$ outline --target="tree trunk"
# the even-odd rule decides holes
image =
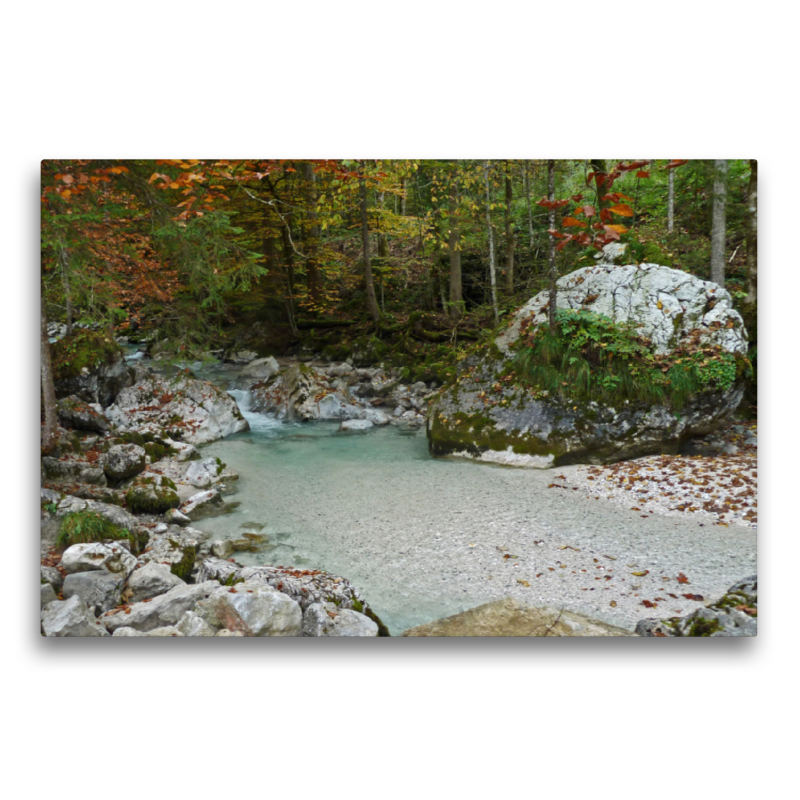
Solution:
[[[459,194],[457,178],[454,174],[450,182],[449,207],[449,235],[448,242],[450,273],[449,298],[450,304],[449,308],[450,316],[457,321],[463,313],[462,283],[460,237],[460,230],[458,212],[458,198]]]
[[[550,233],[549,263],[550,267],[550,281],[548,314],[549,318],[549,328],[551,333],[556,333],[556,302],[557,298],[556,275],[556,244],[555,237]],[[548,199],[551,203],[555,201],[555,160],[548,160]],[[549,226],[551,230],[555,230],[555,208],[551,208],[549,214]]]
[[[726,196],[727,192],[726,181],[728,165],[727,160],[714,160],[714,177],[711,246],[711,281],[725,287],[725,251],[726,229]]]
[[[62,284],[65,297],[66,321],[66,336],[71,336],[73,332],[73,310],[71,298],[71,291],[69,277],[69,257],[66,247],[62,245],[60,255]]]
[[[534,233],[532,219],[532,208],[530,186],[530,182],[531,178],[530,173],[530,162],[525,161],[525,166],[524,179],[527,204],[529,235],[529,248],[531,253],[533,253],[534,245]]]
[[[369,236],[369,231],[367,209],[367,194],[365,181],[362,177],[360,180],[361,216],[361,222],[363,246],[364,272],[365,278],[368,310],[374,322],[378,322],[380,318],[380,312],[377,303],[374,286],[370,259]]]
[[[486,200],[486,217],[489,246],[489,266],[491,289],[492,303],[495,321],[496,325],[499,321],[499,313],[497,299],[495,257],[493,231],[491,219],[490,208],[491,202],[489,180],[489,162],[484,160],[484,177]]]
[[[47,324],[46,307],[44,293],[44,287],[41,287],[41,349],[40,353],[41,369],[41,383],[44,418],[44,426],[41,433],[41,454],[47,454],[53,451],[57,443],[57,429],[58,425],[55,393],[49,341],[47,333]]]
[[[406,216],[407,208],[407,179],[404,177],[402,180],[402,191],[400,213],[401,216]]]
[[[744,304],[753,307],[757,304],[757,160],[750,160],[750,178],[747,193],[747,206],[748,212],[746,234],[747,296]]]
[[[288,322],[293,334],[297,335],[297,330],[295,322],[294,295],[294,251],[291,245],[290,236],[286,225],[282,225],[281,229],[283,257],[286,269],[286,279],[287,291],[284,298],[284,303]]]
[[[606,170],[605,160],[596,159],[589,161],[594,173],[594,177],[596,196],[596,202],[598,218],[601,210],[607,203],[602,199],[604,195],[608,193],[608,188],[605,184]]]
[[[505,169],[505,210],[504,214],[506,249],[506,291],[508,296],[512,296],[514,292],[514,265],[515,237],[512,224],[511,207],[513,199],[513,189],[510,168],[510,162],[506,160]]]
[[[674,169],[670,169],[668,179],[668,232],[672,233],[674,229]]]
[[[311,300],[315,305],[320,303],[321,295],[320,276],[318,266],[318,257],[320,230],[318,223],[318,214],[316,210],[316,176],[310,162],[304,161],[302,165],[302,171],[306,183],[305,190],[307,207],[306,220],[306,249],[308,256],[306,263],[307,288]]]
[[[382,216],[378,216],[378,256],[383,259],[387,259],[389,255],[388,242],[388,237],[384,231],[383,233],[383,220]],[[378,204],[381,210],[385,209],[385,193],[381,191],[378,195]]]

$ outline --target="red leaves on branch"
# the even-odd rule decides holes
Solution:
[[[664,169],[673,169],[688,163],[688,159],[680,159],[676,160],[672,160],[667,164],[665,165]]]

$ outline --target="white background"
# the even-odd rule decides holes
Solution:
[[[3,781],[11,796],[70,798],[247,794],[352,795],[356,797],[467,796],[717,797],[758,791],[775,798],[796,754],[795,585],[797,550],[794,387],[798,258],[796,9],[770,15],[768,4],[672,2],[668,10],[640,3],[477,4],[341,2],[281,4],[143,2],[129,5],[90,1],[5,8],[2,59],[4,152],[2,194],[4,302],[0,306],[4,348],[2,494]],[[41,158],[257,157],[759,158],[760,238],[760,632],[756,640],[305,641],[43,640],[38,634],[38,171]]]

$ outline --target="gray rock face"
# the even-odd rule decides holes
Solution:
[[[166,567],[176,576],[182,580],[187,579],[192,573],[201,541],[207,539],[209,535],[190,527],[181,529],[173,526],[164,531],[152,534],[145,552],[139,558],[139,564],[154,564]]]
[[[52,586],[56,593],[62,590],[63,578],[58,570],[54,567],[40,566],[40,573],[42,584],[46,583]]]
[[[75,573],[97,570],[104,570],[115,575],[127,577],[137,564],[137,558],[118,543],[105,544],[101,543],[74,544],[66,550],[62,557],[61,565],[68,575]]]
[[[205,600],[198,602],[195,612],[212,627],[223,628],[249,636],[301,636],[303,616],[300,606],[286,595],[259,581],[248,581],[229,588],[223,587],[216,590]]]
[[[154,430],[169,436],[172,431],[180,435],[182,440],[191,444],[203,444],[250,428],[233,399],[222,389],[211,383],[194,379],[186,375],[180,375],[170,379],[158,377],[141,370],[136,383],[120,392],[114,404],[106,410],[107,417],[122,431],[141,430]]]
[[[180,620],[176,627],[184,636],[203,636],[208,637],[217,635],[217,630],[212,627],[193,611],[187,611]]]
[[[638,635],[651,637],[675,637],[679,636],[700,637],[757,636],[757,576],[751,576],[731,586],[722,598],[686,616],[666,619],[647,619],[639,621],[635,630]]]
[[[506,331],[496,340],[497,350],[491,349],[465,363],[458,383],[445,387],[429,407],[427,421],[428,444],[433,455],[454,455],[514,466],[547,467],[576,463],[608,463],[656,453],[675,453],[685,439],[713,431],[735,410],[744,395],[744,381],[738,378],[691,395],[678,413],[670,405],[621,400],[615,407],[571,397],[559,398],[515,382],[499,381],[501,375],[513,373],[514,344],[519,340],[523,323],[535,327],[546,323],[548,295],[543,291],[519,310]],[[678,270],[649,264],[636,266],[599,265],[578,270],[559,280],[558,307],[603,314],[618,323],[634,322],[640,335],[649,338],[654,354],[665,354],[682,345],[692,349],[715,345],[741,361],[748,349],[742,318],[733,310],[730,295],[716,284],[700,280]]]
[[[51,457],[43,457],[42,464],[44,473],[47,478],[58,481],[72,481],[84,484],[107,486],[107,480],[102,468],[96,467],[87,462],[70,459],[58,459]]]
[[[84,637],[107,636],[108,632],[96,618],[79,596],[75,595],[67,600],[50,602],[42,611],[42,631],[46,637]]]
[[[40,607],[43,608],[51,602],[58,600],[57,595],[53,587],[50,583],[42,583],[41,588]]]
[[[133,571],[127,581],[127,589],[130,594],[129,603],[135,603],[164,594],[177,586],[185,585],[185,581],[173,574],[168,565],[151,561]]]
[[[133,381],[133,371],[125,361],[121,349],[114,357],[91,371],[87,370],[76,376],[60,380],[55,382],[55,389],[57,397],[77,396],[86,403],[98,403],[104,408],[111,404],[123,388],[131,385]]]
[[[245,378],[265,379],[278,372],[279,368],[278,363],[274,357],[270,356],[265,358],[255,360],[246,365],[242,371],[240,377]]]
[[[219,480],[222,468],[218,458],[209,458],[201,461],[195,461],[191,462],[184,476],[184,480],[194,486],[200,488],[205,488],[210,486]]]
[[[339,609],[332,603],[314,603],[307,607],[303,616],[303,636],[348,636],[359,636],[374,637],[378,636],[378,627],[376,623],[364,615],[351,609]]]
[[[442,619],[404,631],[402,636],[511,636],[515,637],[574,636],[632,636],[631,632],[576,613],[553,608],[528,606],[511,598],[506,598]]]
[[[247,364],[253,362],[257,357],[257,352],[246,350],[240,350],[229,354],[224,360],[230,363],[241,364]]]
[[[91,612],[98,616],[120,604],[124,577],[102,570],[93,570],[93,571],[68,574],[64,581],[63,594],[65,600],[75,595],[80,598]]]
[[[107,452],[103,469],[107,478],[113,483],[117,483],[141,473],[145,467],[146,452],[143,448],[135,444],[113,445]]]
[[[179,511],[193,521],[219,512],[224,502],[218,489],[214,488],[193,495],[184,503],[179,507]]]
[[[339,609],[351,609],[361,612],[377,623],[380,635],[389,636],[388,630],[373,611],[360,593],[347,579],[319,570],[295,570],[290,568],[266,566],[244,567],[237,563],[216,558],[207,558],[198,565],[197,580],[202,581],[213,579],[228,585],[237,580],[252,581],[263,583],[295,600],[304,611],[311,604],[333,601]]]
[[[207,581],[199,584],[178,586],[164,594],[154,598],[149,602],[137,603],[131,606],[128,613],[120,612],[102,618],[107,630],[113,633],[117,628],[129,627],[145,632],[161,627],[177,625],[187,610],[192,610],[199,601],[209,596],[219,585],[217,581]]]
[[[71,428],[86,431],[91,431],[103,434],[110,430],[110,423],[103,413],[98,411],[80,398],[74,395],[61,399],[58,403],[58,416],[60,424],[67,428]]]
[[[61,500],[58,504],[56,515],[61,516],[72,512],[88,510],[105,517],[115,524],[122,528],[133,529],[137,524],[137,519],[133,515],[116,505],[86,499],[82,499],[68,495]]]

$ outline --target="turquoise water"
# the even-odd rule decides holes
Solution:
[[[395,635],[410,626],[464,609],[464,602],[450,603],[449,598],[410,596],[389,566],[395,554],[377,543],[386,534],[381,521],[394,523],[408,514],[409,504],[414,504],[413,485],[419,481],[430,482],[434,461],[429,455],[424,430],[404,431],[392,426],[351,434],[338,432],[339,422],[285,423],[249,411],[246,392],[233,390],[252,430],[202,447],[203,456],[217,456],[241,475],[238,481],[230,482],[226,501],[239,504],[232,513],[199,521],[195,526],[220,538],[235,538],[250,530],[268,535],[270,541],[257,553],[237,553],[236,560],[248,564],[268,563],[272,565],[322,569],[351,580]]]

